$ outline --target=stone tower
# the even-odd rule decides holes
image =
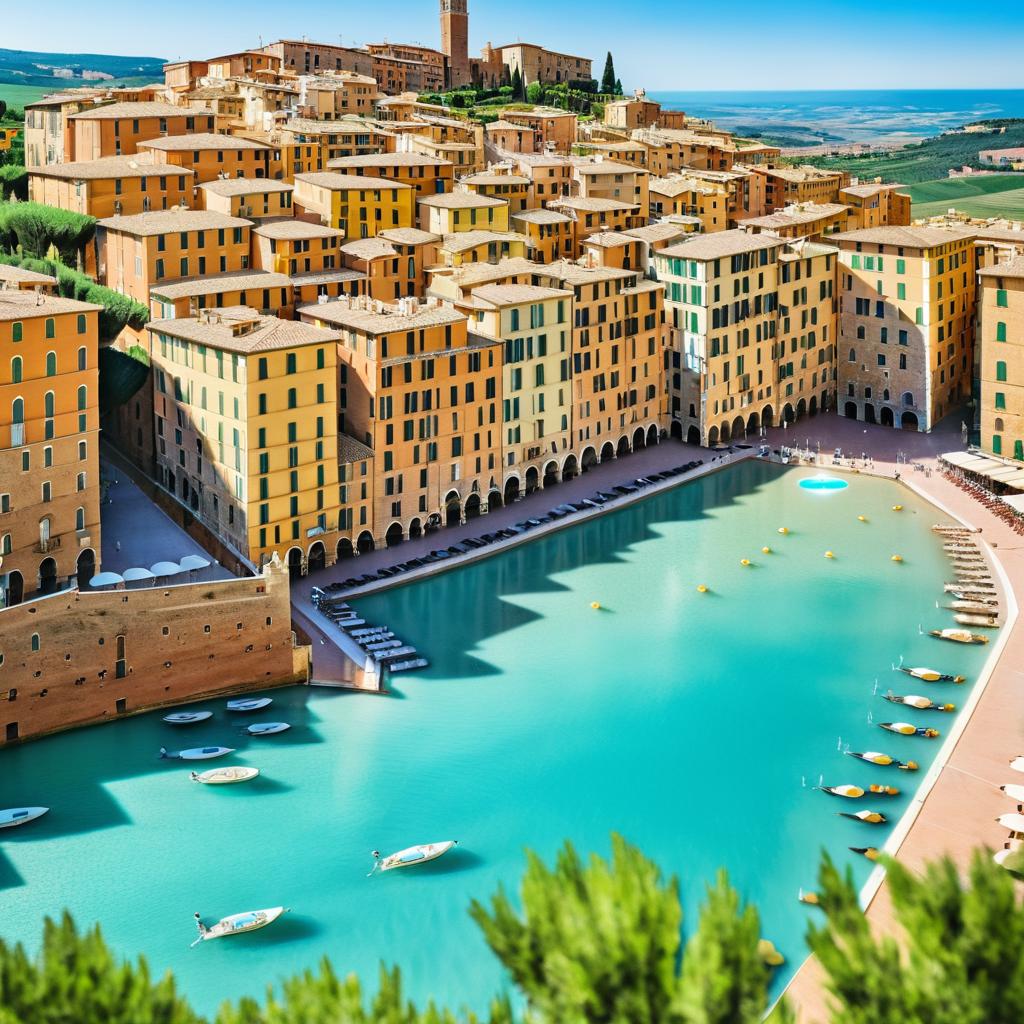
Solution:
[[[470,82],[470,71],[468,51],[468,19],[467,0],[440,0],[441,49],[448,59],[448,84],[453,88]]]

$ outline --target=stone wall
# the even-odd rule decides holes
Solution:
[[[0,611],[0,745],[167,705],[183,703],[209,696],[309,681],[309,648],[296,646],[290,620],[288,571],[277,559],[256,577],[164,587],[84,593],[74,589]]]

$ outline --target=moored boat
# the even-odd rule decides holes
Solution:
[[[255,723],[247,726],[246,731],[249,735],[258,736],[265,736],[279,734],[291,728],[290,724],[282,722],[268,722],[266,723]]]
[[[19,808],[0,809],[0,829],[20,826],[40,818],[48,812],[49,807],[17,807]]]
[[[859,854],[872,861],[876,861],[880,855],[880,851],[876,848],[872,847],[866,847],[862,848],[854,847],[848,847],[849,851]]]
[[[444,855],[457,845],[457,841],[450,840],[434,843],[417,845],[396,852],[387,856],[382,857],[379,851],[372,851],[375,862],[373,870],[388,871],[394,869],[407,867],[432,861]]]
[[[264,928],[275,921],[287,912],[287,908],[281,906],[262,910],[248,911],[228,916],[209,927],[205,926],[198,911],[194,916],[200,935],[191,945],[194,946],[201,942],[226,936],[246,933]]]
[[[948,605],[943,607],[947,610],[964,613],[975,614],[992,617],[997,615],[998,604],[994,601],[971,601],[958,599],[953,601]]]
[[[159,758],[164,759],[201,760],[216,758],[234,752],[234,748],[229,748],[221,746],[206,746],[208,747],[193,748],[172,752],[163,747],[160,748]]]
[[[1006,795],[1017,802],[1024,803],[1024,786],[1015,784],[1007,784],[1000,786],[1001,791]]]
[[[941,681],[957,683],[961,683],[965,682],[965,677],[941,672],[927,667],[909,667],[899,666],[900,671],[923,681],[932,682],[937,682]]]
[[[835,786],[828,786],[820,785],[815,788],[825,793],[851,799],[857,799],[864,796],[865,790],[858,786],[850,784],[842,784]]]
[[[937,704],[926,697],[918,695],[895,695],[891,691],[883,696],[888,702],[907,706],[922,710],[933,710],[943,712],[953,712],[956,706],[950,703]]]
[[[226,706],[227,710],[235,712],[249,712],[263,709],[272,703],[272,698],[266,697],[260,698],[248,698],[231,700],[227,701]]]
[[[884,753],[873,751],[862,752],[846,751],[847,755],[877,766],[894,767],[902,770],[913,771],[919,770],[915,761],[902,762]]]
[[[864,810],[857,812],[837,812],[837,815],[869,824],[883,824],[887,822],[886,816],[878,812]]]
[[[995,616],[972,613],[957,612],[954,617],[956,622],[960,625],[987,628],[998,628],[999,624],[998,620]]]
[[[190,777],[192,781],[208,785],[222,785],[239,783],[249,781],[255,778],[260,774],[259,769],[253,767],[237,766],[227,766],[200,773],[191,772]]]
[[[194,712],[176,712],[163,716],[163,721],[170,724],[177,725],[191,724],[207,720],[212,717],[212,711],[198,711]]]
[[[988,637],[980,634],[973,633],[968,630],[948,627],[943,629],[929,631],[929,635],[938,638],[954,642],[966,644],[986,644],[990,641]]]
[[[940,734],[936,729],[917,727],[909,723],[901,722],[883,722],[878,724],[880,728],[904,736],[919,736],[927,738],[937,738]]]

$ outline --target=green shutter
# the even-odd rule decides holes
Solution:
[[[1006,326],[1005,322],[998,322],[996,326],[996,341],[1000,342],[1004,342],[1007,340],[1006,335]]]
[[[1001,454],[1001,435],[993,435],[992,442],[992,449],[993,453],[998,455]]]
[[[1007,307],[1008,303],[1007,298],[1007,291],[1004,289],[999,289],[996,293],[996,305],[999,307]]]

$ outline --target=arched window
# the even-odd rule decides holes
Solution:
[[[849,351],[848,361],[852,363],[856,362],[856,354],[855,349],[851,348]]]
[[[85,334],[87,330],[87,319],[84,313],[77,316],[77,329],[79,334]]]
[[[85,510],[82,506],[76,509],[76,530],[81,531],[85,529]]]
[[[408,276],[410,280],[416,279],[416,268],[415,257],[411,256],[408,259]]]
[[[14,399],[12,406],[12,422],[15,424],[24,424],[24,400],[19,397]]]
[[[6,555],[11,553],[13,549],[12,544],[12,539],[10,534],[4,534],[0,540],[0,554]]]
[[[54,415],[55,399],[54,392],[48,390],[44,397],[44,409],[46,417],[53,417]]]
[[[34,652],[38,652],[40,649],[40,639],[38,633],[33,633],[31,636],[31,650]]]
[[[46,376],[56,376],[57,372],[57,359],[55,351],[47,352],[45,360],[46,364]]]
[[[78,409],[81,411],[87,409],[87,397],[88,389],[86,385],[82,385],[77,390]]]
[[[78,368],[81,372],[87,368],[88,359],[87,354],[87,350],[84,346],[78,349]]]
[[[86,473],[78,473],[76,481],[77,491],[84,491],[86,488]]]
[[[83,440],[78,442],[78,455],[79,461],[85,461],[87,458],[87,442]]]
[[[913,393],[909,391],[902,394],[902,404],[907,407],[910,407],[914,405],[914,398]]]
[[[1004,429],[1004,422],[1002,418],[995,418],[994,423],[994,429],[999,432],[1002,432]]]
[[[11,382],[17,384],[22,382],[22,358],[19,356],[15,356],[11,361]]]

